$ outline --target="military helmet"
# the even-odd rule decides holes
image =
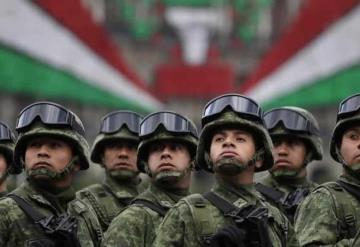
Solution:
[[[4,156],[6,160],[7,164],[7,170],[11,173],[12,173],[13,165],[13,151],[14,147],[15,137],[13,133],[9,127],[4,123],[0,121],[0,151]]]
[[[101,123],[100,129],[98,134],[94,141],[91,153],[91,160],[96,163],[101,164],[102,162],[102,157],[105,145],[111,141],[119,140],[123,140],[131,142],[138,145],[139,141],[139,127],[142,117],[137,113],[130,111],[115,111],[108,114],[102,118]]]
[[[321,160],[323,156],[322,140],[320,137],[319,125],[317,121],[313,115],[308,111],[302,108],[296,107],[289,107],[285,107],[275,108],[265,112],[264,117],[265,124],[272,138],[279,136],[288,135],[293,135],[298,137],[304,140],[310,147],[311,152],[307,162],[314,160]]]
[[[154,143],[161,141],[174,141],[183,143],[187,146],[191,156],[192,161],[195,158],[196,148],[198,140],[198,136],[197,129],[194,123],[189,119],[181,115],[174,112],[168,111],[159,111],[151,114],[147,116],[141,121],[140,126],[140,143],[138,147],[138,157],[137,164],[139,171],[150,173],[147,171],[148,167],[147,161],[148,163],[149,146]]]
[[[24,108],[17,117],[17,121],[16,128],[18,135],[14,150],[14,174],[22,173],[21,172],[23,168],[22,164],[28,142],[35,137],[42,136],[54,136],[65,140],[72,144],[75,149],[75,154],[79,156],[80,162],[80,169],[84,170],[88,168],[90,163],[89,158],[89,147],[85,137],[85,131],[81,120],[73,112],[58,104],[46,101],[40,101],[32,104]]]
[[[345,131],[351,126],[355,124],[360,125],[360,93],[348,97],[340,102],[339,106],[336,123],[335,127],[333,131],[331,140],[330,145],[330,153],[333,159],[339,163],[343,163],[343,159],[340,155],[339,148],[341,141],[341,139]]]
[[[257,150],[262,152],[261,157],[263,160],[263,165],[259,168],[255,168],[256,173],[262,171],[269,169],[273,166],[272,143],[271,139],[264,125],[263,118],[263,113],[261,108],[254,100],[239,94],[226,94],[215,98],[206,104],[202,113],[202,129],[199,140],[196,156],[196,165],[209,172],[213,172],[213,165],[209,158],[209,150],[214,131],[222,127],[232,127],[234,126],[247,129],[254,135],[254,140],[257,141]]]

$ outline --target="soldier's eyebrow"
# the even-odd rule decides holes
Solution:
[[[360,126],[354,126],[352,127],[351,127],[344,132],[346,133],[353,132],[360,133]]]

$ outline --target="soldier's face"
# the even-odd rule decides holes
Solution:
[[[28,143],[25,154],[25,165],[27,169],[45,168],[57,172],[61,172],[69,163],[73,159],[73,154],[71,146],[67,143],[61,140],[55,138],[49,137],[38,137],[40,138],[35,138]]]
[[[1,152],[0,155],[0,181],[2,177],[5,176],[7,169],[7,162],[5,157]]]
[[[360,164],[360,126],[354,126],[345,131],[342,137],[340,152],[344,160],[348,166],[351,166],[356,164]]]
[[[233,158],[239,160],[242,164],[246,164],[254,156],[256,148],[254,140],[252,134],[246,131],[235,129],[224,129],[216,132],[212,138],[210,149],[210,157],[212,162],[216,165],[221,159],[226,158]]]
[[[137,163],[137,145],[133,143],[122,141],[114,141],[107,144],[104,149],[103,163],[107,170],[111,171],[118,170],[128,170],[136,172],[138,171],[136,163]]]
[[[149,168],[152,174],[156,174],[165,171],[183,171],[189,167],[191,161],[191,157],[186,145],[176,142],[162,141],[152,145],[149,149],[149,153],[148,162]]]
[[[307,152],[305,143],[301,139],[294,136],[284,136],[278,137],[273,138],[274,148],[274,165],[270,171],[286,170],[290,170],[297,171],[304,168],[304,163],[306,156],[306,152]]]

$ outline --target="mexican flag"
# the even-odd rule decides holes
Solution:
[[[263,105],[265,109],[287,105],[294,105],[302,107],[313,107],[337,104],[343,99],[352,94],[360,92],[360,6],[359,1],[353,0],[305,0],[298,16],[263,58],[254,72],[242,85],[240,91],[256,100]]]
[[[38,98],[63,99],[89,105],[96,105],[113,108],[134,110],[141,112],[148,112],[156,110],[162,107],[161,102],[151,95],[145,84],[131,69],[122,56],[119,48],[114,44],[105,30],[102,26],[94,22],[88,9],[78,0],[5,0],[1,2],[0,13],[0,91],[5,92],[33,96]]]

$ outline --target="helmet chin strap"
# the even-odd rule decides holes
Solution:
[[[262,150],[258,150],[250,160],[244,163],[237,159],[232,157],[228,158],[224,158],[219,160],[214,168],[215,171],[229,175],[234,175],[242,172],[248,168],[255,165],[257,161],[261,160],[264,153],[265,152],[261,149]],[[209,159],[210,162],[210,157],[208,153],[206,151],[205,153]],[[212,161],[210,164],[212,165]]]
[[[125,181],[130,180],[136,177],[139,173],[139,172],[128,170],[111,170],[113,171],[106,170],[106,172],[109,176],[117,181]]]
[[[2,174],[0,174],[0,185],[4,183],[7,178],[9,174],[8,170],[6,170],[6,172]]]
[[[179,181],[185,177],[186,176],[190,174],[194,167],[194,165],[193,160],[188,167],[182,171],[165,171],[154,174],[152,176],[154,179],[156,183],[163,184],[173,183]]]
[[[26,169],[26,173],[28,177],[45,176],[49,178],[49,179],[53,179],[57,180],[61,179],[65,177],[69,174],[74,170],[76,164],[79,164],[79,158],[78,156],[74,156],[71,161],[67,164],[63,170],[59,172],[52,171],[45,167],[43,167],[36,169]],[[22,162],[24,162],[23,159]]]

